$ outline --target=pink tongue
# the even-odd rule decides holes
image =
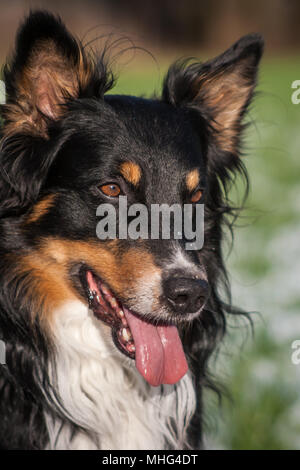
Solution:
[[[180,338],[176,326],[161,326],[157,327],[132,314],[128,309],[124,308],[124,312],[134,340],[136,351],[136,366],[138,370],[148,383],[153,386],[157,386],[161,384],[173,384],[177,382],[186,374],[188,367]]]

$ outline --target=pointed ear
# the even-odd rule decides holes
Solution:
[[[203,64],[197,63],[187,64],[187,62],[175,63],[169,70],[164,82],[163,91],[163,100],[176,106],[184,106],[192,108],[200,112],[214,130],[214,136],[216,144],[221,150],[232,153],[237,153],[240,133],[242,129],[242,119],[251,100],[256,83],[257,69],[263,50],[263,40],[260,35],[252,34],[242,38],[220,56]]]
[[[14,56],[10,62],[5,68],[4,74],[7,96],[7,104],[4,109],[4,117],[5,121],[4,134],[16,133],[25,131],[32,134],[45,136],[49,120],[55,120],[59,118],[64,110],[63,104],[70,99],[79,97],[94,83],[101,89],[100,83],[102,79],[104,90],[106,77],[103,70],[96,69],[94,62],[88,57],[80,43],[69,33],[59,18],[41,10],[30,14],[18,31]]]

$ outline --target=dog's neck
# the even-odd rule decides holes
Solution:
[[[87,432],[78,431],[72,439],[72,427],[48,416],[46,420],[49,436],[49,448],[62,449],[162,449],[166,447],[182,448],[187,446],[185,431],[190,419],[194,412],[196,400],[191,377],[188,373],[176,386],[149,387],[137,371],[132,360],[122,356],[114,347],[106,327],[102,327],[85,305],[79,302],[72,302],[55,311],[53,327],[56,347],[56,359],[55,366],[50,366],[52,379],[56,390],[65,409],[64,413],[70,421]]]

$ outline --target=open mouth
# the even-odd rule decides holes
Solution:
[[[93,272],[88,269],[83,269],[79,275],[86,294],[90,308],[98,320],[111,327],[113,340],[117,348],[128,357],[135,360],[136,368],[148,383],[153,386],[164,384],[173,384],[179,381],[186,373],[188,369],[187,363],[177,328],[173,325],[155,325],[146,320],[140,315],[127,308],[114,294],[110,288]]]

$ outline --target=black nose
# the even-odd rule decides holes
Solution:
[[[176,313],[193,313],[198,311],[204,304],[208,296],[208,284],[205,280],[179,277],[181,278],[173,278],[175,277],[164,280],[163,287],[164,294],[169,304]]]

